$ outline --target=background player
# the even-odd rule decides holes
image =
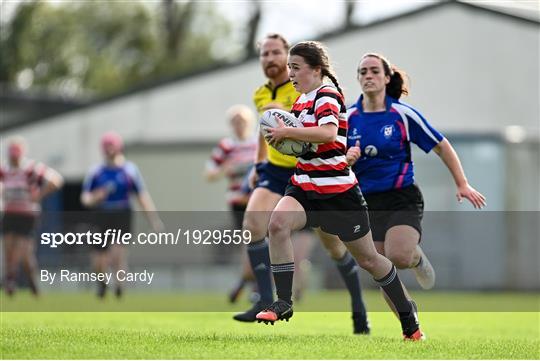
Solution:
[[[101,232],[110,229],[118,229],[124,232],[130,232],[132,219],[130,195],[135,194],[138,201],[154,231],[158,232],[164,229],[163,224],[155,210],[150,194],[146,191],[142,177],[136,165],[125,159],[123,152],[123,139],[116,133],[111,131],[104,134],[101,139],[101,148],[104,158],[104,163],[92,168],[85,178],[81,195],[81,201],[84,206],[96,210],[97,224]],[[104,272],[111,266],[114,270],[127,270],[127,248],[123,245],[116,244],[106,248],[98,245],[93,253],[92,260],[94,271],[99,273]],[[105,297],[106,283],[98,283],[98,297]],[[116,288],[116,294],[119,298],[124,290],[117,279]]]
[[[205,169],[205,176],[208,181],[215,181],[224,176],[228,179],[228,188],[226,196],[228,205],[234,220],[234,228],[241,230],[244,215],[250,194],[250,190],[245,181],[252,166],[257,145],[253,133],[255,121],[255,115],[251,109],[243,105],[236,105],[227,110],[227,117],[233,132],[233,137],[223,138],[214,149]],[[246,252],[242,252],[242,274],[240,280],[229,295],[229,299],[233,304],[237,300],[245,285],[254,279]]]
[[[28,279],[31,292],[37,296],[39,291],[36,283],[37,262],[35,251],[34,239],[41,208],[40,201],[49,194],[61,188],[63,184],[63,177],[52,169],[41,163],[25,158],[26,144],[23,138],[15,137],[8,141],[7,154],[9,163],[5,166],[0,164],[0,182],[2,186],[2,199],[4,207],[2,221],[2,228],[5,256],[5,290],[8,295],[12,295],[15,291],[17,271],[21,262]]]
[[[399,101],[400,97],[408,94],[404,73],[391,65],[382,55],[369,53],[363,56],[358,67],[358,80],[362,89],[362,94],[356,103],[348,110],[348,159],[359,181],[360,186],[368,205],[373,236],[377,250],[388,258],[400,269],[409,268],[413,270],[420,285],[425,289],[431,289],[435,282],[435,273],[429,261],[419,245],[422,231],[421,225],[424,203],[421,191],[415,183],[411,147],[412,142],[427,153],[433,149],[449,169],[457,188],[456,195],[459,202],[466,197],[476,209],[485,206],[485,197],[469,185],[458,157],[450,142],[434,129],[416,109]]]

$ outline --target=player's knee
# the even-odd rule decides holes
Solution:
[[[243,224],[243,231],[249,231],[251,235],[251,239],[256,240],[262,239],[266,236],[267,230],[264,223],[255,216],[253,215],[244,217]]]
[[[273,214],[268,227],[268,231],[271,238],[275,238],[275,236],[281,236],[286,234],[290,234],[291,231],[289,222],[284,214],[277,214]]]
[[[388,259],[399,269],[406,269],[411,267],[412,259],[412,255],[406,254],[389,254],[391,255],[387,255]]]

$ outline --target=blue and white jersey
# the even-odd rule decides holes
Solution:
[[[362,95],[357,102],[347,110],[348,125],[347,148],[354,146],[357,140],[360,140],[361,156],[353,167],[361,189],[364,194],[387,191],[406,187],[414,183],[414,172],[410,144],[414,143],[427,153],[443,139],[443,135],[433,128],[421,114],[410,106],[388,96],[386,98],[386,111],[365,113],[362,108]]]
[[[105,164],[99,165],[91,169],[84,180],[83,187],[83,191],[91,192],[96,189],[106,187],[109,193],[106,199],[98,206],[100,209],[115,210],[120,210],[131,209],[130,198],[130,193],[134,193],[139,194],[144,188],[142,177],[136,165],[131,162],[127,161],[119,167],[112,167]]]

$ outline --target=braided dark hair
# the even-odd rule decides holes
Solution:
[[[289,52],[289,55],[294,55],[301,56],[308,65],[313,68],[319,66],[321,69],[321,73],[323,77],[325,76],[329,78],[343,97],[343,92],[339,84],[335,73],[330,64],[327,50],[320,42],[312,41],[305,41],[297,44],[292,47]]]
[[[399,99],[403,95],[409,95],[409,88],[407,82],[408,76],[404,71],[399,69],[390,63],[383,55],[375,53],[368,53],[363,56],[361,60],[365,59],[367,57],[371,57],[379,59],[382,63],[385,75],[390,77],[390,81],[386,86],[386,94],[392,98]]]

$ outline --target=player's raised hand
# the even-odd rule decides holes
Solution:
[[[356,162],[360,157],[361,155],[360,142],[358,139],[355,144],[355,146],[351,147],[347,150],[346,157],[348,164],[351,166],[356,163]]]

